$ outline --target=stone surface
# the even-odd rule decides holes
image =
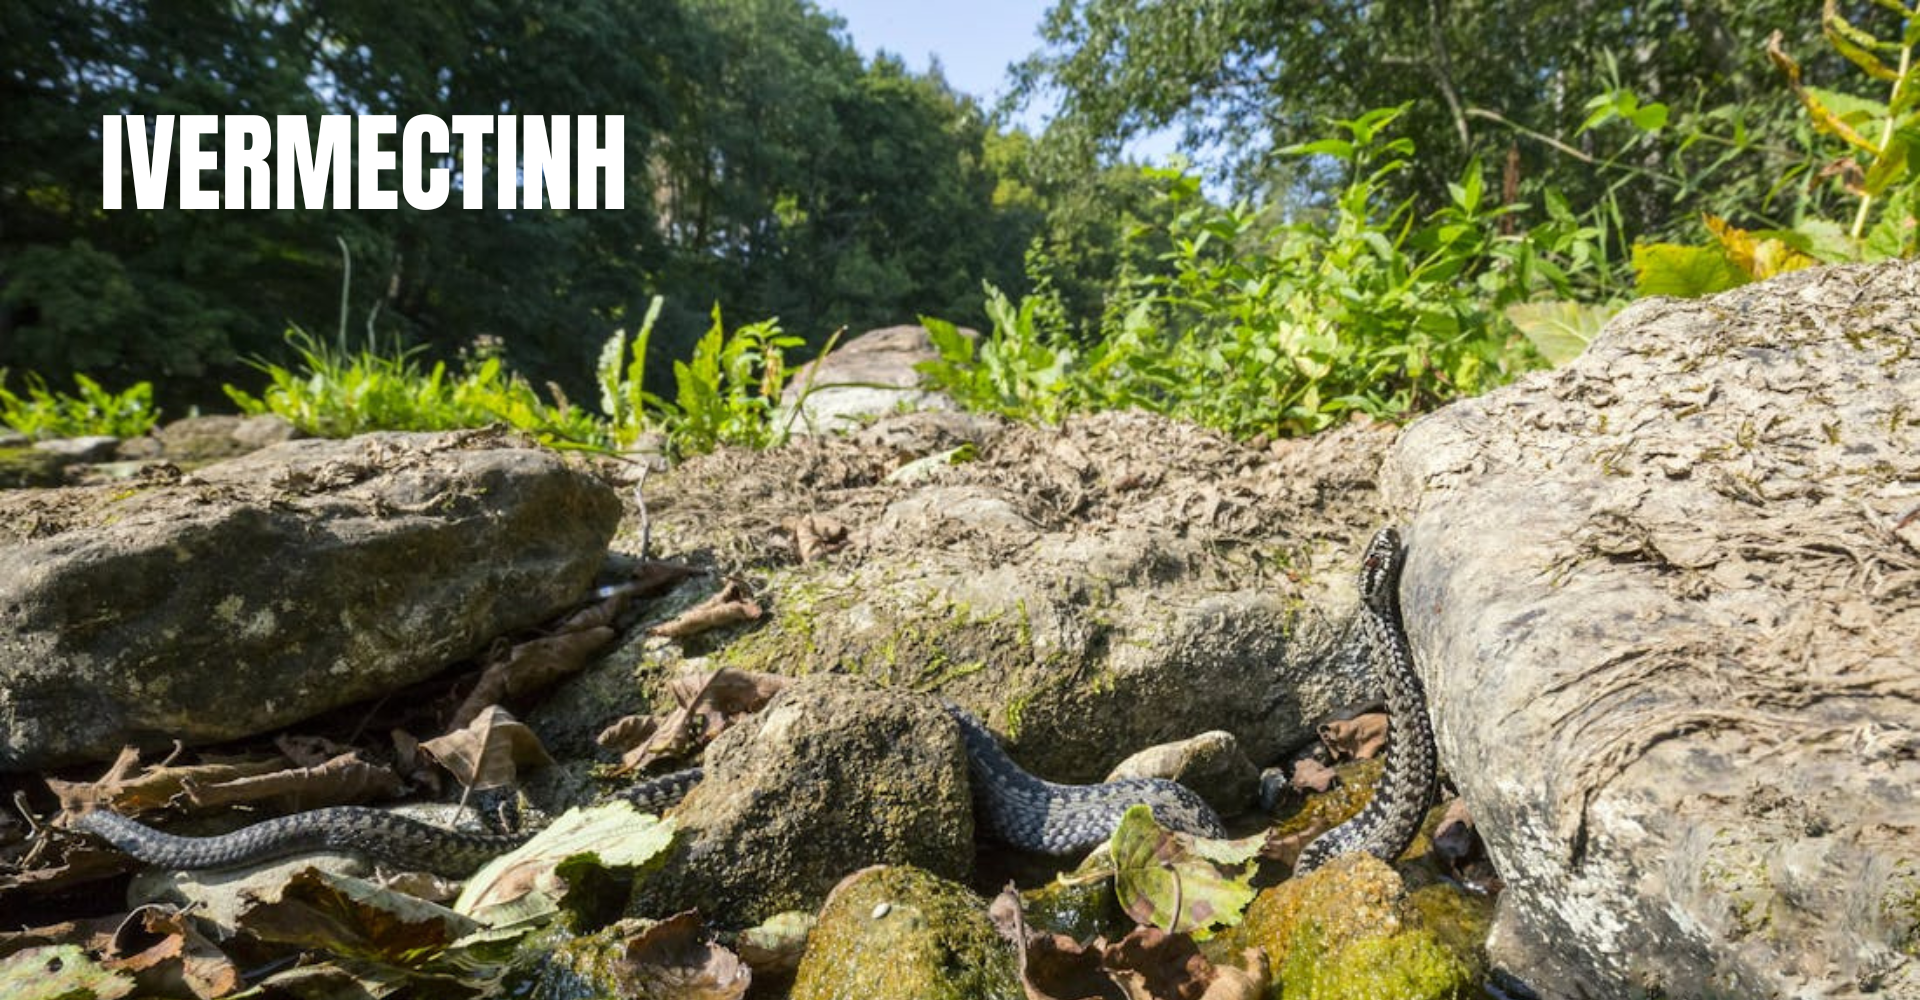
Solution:
[[[176,462],[194,462],[233,457],[299,437],[297,429],[280,417],[268,414],[254,416],[212,415],[190,417],[171,422],[155,430],[153,437],[159,442],[166,457]]]
[[[1188,739],[1147,748],[1130,756],[1115,766],[1103,780],[1110,781],[1132,778],[1163,778],[1176,781],[1196,791],[1223,816],[1242,813],[1255,806],[1261,775],[1231,733],[1217,730],[1203,733]]]
[[[0,489],[44,488],[62,485],[65,481],[64,470],[74,461],[69,457],[51,452],[23,446],[16,447],[0,446]]]
[[[834,890],[820,914],[795,980],[791,1000],[1021,1000],[1028,995],[1020,985],[1012,949],[995,932],[986,915],[986,903],[963,886],[909,867],[879,867],[854,874]]]
[[[932,698],[877,687],[856,678],[826,675],[802,679],[772,699],[762,711],[721,734],[707,750],[705,778],[673,813],[682,833],[662,871],[638,886],[631,914],[641,916],[696,908],[718,926],[747,927],[783,911],[816,909],[835,884],[851,871],[873,864],[908,864],[948,877],[964,879],[971,870],[974,842],[966,765],[958,728]]]
[[[34,449],[54,454],[73,461],[83,462],[106,461],[114,458],[120,442],[116,437],[102,435],[42,440],[32,443]]]
[[[1411,527],[1403,594],[1416,655],[1427,681],[1443,757],[1506,883],[1492,945],[1496,962],[1547,997],[1920,996],[1920,669],[1920,555],[1895,529],[1920,502],[1920,264],[1892,264],[1801,272],[1699,301],[1647,300],[1630,307],[1572,364],[1419,420],[1401,438],[1382,478]]]
[[[579,597],[599,565],[621,510],[611,491],[554,455],[488,434],[376,434],[347,441],[296,441],[205,468],[180,483],[0,493],[0,770],[18,770],[109,757],[126,743],[155,747],[226,740],[264,731],[432,675],[503,633],[543,621]]]
[[[761,454],[725,451],[694,460],[648,484],[655,542],[664,551],[698,552],[755,577],[766,620],[703,648],[714,664],[793,674],[839,671],[954,698],[1006,738],[1013,756],[1041,777],[1064,782],[1098,782],[1120,759],[1144,747],[1217,729],[1231,732],[1251,759],[1264,762],[1316,738],[1314,725],[1335,708],[1375,697],[1374,681],[1342,648],[1358,548],[1379,522],[1372,476],[1388,438],[1382,428],[1353,425],[1321,438],[1270,448],[1246,447],[1204,430],[1139,413],[1108,413],[1047,428],[1013,426],[969,432],[972,456],[908,481],[887,478],[903,461],[902,440],[940,449],[959,435],[894,434],[892,417],[850,439],[825,439]],[[802,517],[845,527],[845,542],[801,565],[792,525]]]
[[[951,410],[957,407],[948,395],[922,388],[922,378],[914,365],[939,358],[925,327],[905,325],[872,330],[842,342],[832,353],[797,370],[783,392],[782,403],[789,413],[796,404],[801,411],[792,424],[796,434],[819,434],[856,430],[874,418],[906,410]]]

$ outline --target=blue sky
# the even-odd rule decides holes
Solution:
[[[1053,0],[966,0],[959,2],[935,2],[931,0],[816,0],[821,7],[841,15],[856,46],[867,57],[882,49],[901,57],[910,68],[923,72],[937,55],[947,80],[957,90],[979,97],[989,108],[1007,89],[1007,67],[1039,49],[1038,27]],[[1160,161],[1173,150],[1173,135],[1152,137],[1130,144],[1128,152]],[[1031,109],[1017,121],[1036,131],[1049,109]]]

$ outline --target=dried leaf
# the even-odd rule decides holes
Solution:
[[[1171,934],[1156,927],[1142,927],[1106,948],[1102,963],[1113,979],[1124,991],[1127,1000],[1200,1000],[1213,979],[1211,964],[1199,952],[1191,937],[1183,934]]]
[[[812,912],[787,911],[775,915],[758,925],[740,932],[735,944],[739,956],[756,973],[765,975],[788,974],[796,971],[805,952],[816,918]]]
[[[132,993],[137,986],[131,977],[110,972],[97,964],[79,947],[70,944],[29,949],[0,961],[0,995],[15,1000],[116,1000]]]
[[[1449,802],[1435,830],[1432,840],[1434,851],[1449,864],[1456,867],[1481,853],[1482,845],[1472,819],[1462,799],[1456,797]]]
[[[849,540],[849,529],[845,524],[833,518],[821,515],[805,515],[788,521],[785,526],[794,533],[796,551],[802,564],[811,563],[844,547]]]
[[[1370,759],[1378,755],[1387,746],[1390,716],[1383,712],[1368,712],[1346,720],[1333,720],[1321,725],[1318,731],[1321,740],[1334,755],[1335,760],[1358,759]]]
[[[493,927],[540,919],[557,911],[572,881],[582,877],[587,868],[640,869],[662,857],[676,829],[673,821],[641,813],[631,802],[616,800],[592,808],[570,810],[522,846],[488,863],[472,876],[452,908]]]
[[[384,889],[365,881],[307,868],[296,873],[274,898],[253,901],[235,920],[237,928],[259,939],[400,966],[413,966],[446,949],[453,942],[481,925],[454,910]]]
[[[649,926],[627,941],[624,956],[618,963],[617,978],[635,991],[634,996],[670,997],[674,1000],[741,1000],[753,978],[749,967],[730,951],[714,942],[696,911],[687,911]]]
[[[554,762],[531,729],[498,706],[489,706],[462,728],[420,744],[420,749],[449,771],[464,786],[479,790],[507,787],[516,783],[520,769],[525,766],[547,766]]]
[[[697,671],[684,673],[669,681],[668,689],[682,705],[706,704],[729,717],[756,712],[792,682],[790,678],[766,673],[725,668],[716,672]]]
[[[614,626],[620,614],[625,611],[631,597],[631,592],[616,588],[603,599],[575,611],[560,622],[553,630],[557,634],[580,631],[591,628]]]
[[[1128,810],[1109,842],[1114,865],[1116,894],[1123,908],[1139,923],[1205,936],[1213,928],[1235,924],[1255,894],[1250,884],[1252,861],[1265,842],[1264,835],[1237,841],[1211,840],[1179,834],[1160,828],[1147,805],[1137,805]]]
[[[200,764],[185,766],[159,765],[136,777],[139,753],[127,747],[104,777],[90,783],[47,779],[47,784],[59,798],[63,812],[78,813],[94,808],[105,808],[131,816],[185,803],[184,788],[190,782],[205,785],[270,773],[284,769],[287,761],[277,756],[268,758],[254,757],[205,760]]]
[[[281,734],[274,739],[274,746],[297,767],[316,767],[342,755],[351,752],[352,748],[321,736]]]
[[[486,708],[510,697],[540,689],[583,668],[588,661],[615,638],[614,630],[607,627],[596,627],[532,640],[515,645],[505,657],[489,664],[482,672],[480,679],[454,714],[451,726],[464,727]]]
[[[223,952],[201,934],[186,915],[172,909],[151,905],[134,910],[123,922],[113,938],[103,968],[132,975],[144,994],[160,996],[191,996],[210,1000],[237,992],[243,984],[241,971]]]
[[[679,675],[667,686],[682,707],[654,722],[654,733],[643,743],[624,754],[618,773],[628,773],[646,768],[658,760],[688,757],[731,725],[741,716],[758,710],[789,683],[788,678],[762,673],[724,669],[717,672],[696,671]]]
[[[604,728],[596,737],[596,744],[609,751],[624,752],[642,746],[659,729],[659,721],[651,716],[629,715],[621,718]]]
[[[294,812],[334,805],[353,804],[398,796],[403,788],[399,777],[388,769],[366,760],[355,750],[328,760],[319,766],[284,770],[204,785],[190,778],[182,781],[187,800],[198,810],[208,810],[240,803],[268,803],[278,812]]]
[[[714,629],[760,618],[763,611],[758,604],[746,596],[745,588],[737,581],[729,580],[719,592],[673,619],[648,629],[649,634],[676,639],[683,639]]]
[[[1310,793],[1319,793],[1327,791],[1338,779],[1338,774],[1335,769],[1310,756],[1296,762],[1289,784],[1295,790]]]

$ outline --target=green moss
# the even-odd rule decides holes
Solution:
[[[1471,970],[1429,931],[1421,927],[1389,936],[1361,937],[1331,950],[1324,947],[1322,934],[1315,926],[1304,929],[1277,975],[1277,996],[1290,1000],[1373,1000],[1387,996],[1401,1000],[1437,1000],[1472,996],[1476,979]]]
[[[987,921],[984,902],[960,885],[909,867],[884,867],[862,872],[837,888],[821,912],[793,986],[792,1000],[1021,1000],[1024,994],[1017,977],[1012,952]]]

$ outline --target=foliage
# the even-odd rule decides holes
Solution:
[[[275,413],[310,435],[344,437],[375,430],[432,431],[505,423],[555,445],[591,445],[601,440],[601,430],[591,417],[563,400],[544,401],[526,380],[507,371],[497,351],[483,346],[455,373],[439,361],[428,367],[419,363],[419,348],[383,350],[370,346],[354,351],[321,342],[296,326],[285,336],[300,364],[294,369],[267,360],[253,363],[270,378],[268,387],[257,397],[231,385],[225,388],[229,398],[247,414]]]
[[[6,370],[0,368],[0,423],[32,438],[54,438],[104,435],[125,438],[142,436],[152,429],[160,415],[153,403],[153,386],[147,382],[138,382],[119,393],[113,393],[85,374],[74,373],[77,395],[52,392],[40,375],[31,372],[25,377],[27,394],[23,397],[5,388]]]
[[[784,363],[784,351],[800,345],[802,339],[782,332],[777,320],[766,320],[726,332],[719,307],[713,308],[711,328],[695,345],[691,359],[673,363],[676,394],[673,404],[660,404],[662,424],[681,453],[701,453],[722,445],[765,447],[784,438],[785,428],[776,424],[775,415],[783,388],[790,374]]]
[[[375,313],[378,337],[422,346],[421,360],[452,360],[475,334],[498,338],[513,369],[586,399],[600,331],[630,323],[659,291],[671,293],[653,340],[677,357],[707,329],[705,310],[678,305],[722,301],[750,315],[782,315],[787,329],[817,345],[834,329],[896,323],[925,308],[972,318],[980,278],[1019,284],[1019,254],[1039,220],[1028,205],[999,209],[993,200],[1008,161],[985,155],[997,132],[972,100],[890,58],[862,59],[837,18],[807,0],[490,0],[449,6],[319,3],[177,5],[134,0],[115,4],[0,4],[1,145],[10,151],[0,202],[0,363],[60,380],[77,368],[114,382],[153,377],[168,406],[217,401],[223,381],[264,391],[243,358],[305,363],[278,335],[291,324],[313,329],[335,313],[338,237],[372,278],[354,284],[353,314]],[[487,182],[484,208],[381,212],[327,209],[226,212],[102,210],[98,131],[104,114],[414,114],[427,109],[616,112],[626,115],[624,211],[500,209]],[[666,366],[656,366],[650,391],[668,393]],[[214,170],[202,184],[220,190],[226,177]]]
[[[1384,135],[1404,111],[1396,107],[1337,122],[1339,135],[1293,148],[1294,155],[1328,157],[1348,179],[1323,221],[1278,224],[1244,205],[1222,209],[1204,199],[1198,180],[1174,171],[1151,171],[1174,210],[1162,272],[1137,276],[1108,308],[1097,337],[1078,344],[1044,281],[1017,306],[990,289],[988,307],[994,331],[976,346],[941,324],[929,323],[943,358],[925,367],[930,378],[969,405],[1027,418],[1051,420],[1073,410],[1138,407],[1183,417],[1239,435],[1311,433],[1355,412],[1392,419],[1454,397],[1477,393],[1538,362],[1500,313],[1543,289],[1566,296],[1599,288],[1605,253],[1602,229],[1578,222],[1562,200],[1549,198],[1549,222],[1523,235],[1502,235],[1499,220],[1515,208],[1489,205],[1477,163],[1449,188],[1449,205],[1419,218],[1410,200],[1388,201],[1391,178],[1410,168],[1412,142]]]

